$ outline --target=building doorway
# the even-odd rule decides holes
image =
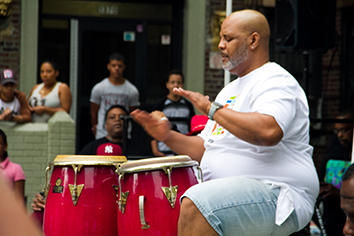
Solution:
[[[61,68],[61,76],[60,81],[67,83],[72,90],[73,96],[73,105],[71,109],[71,115],[76,123],[76,152],[80,151],[86,143],[94,139],[91,129],[90,116],[90,96],[93,86],[109,75],[106,67],[109,54],[115,51],[121,52],[126,58],[126,68],[124,76],[139,89],[141,108],[149,111],[159,98],[166,95],[165,81],[168,71],[172,69],[182,69],[183,7],[183,1],[176,0],[152,1],[135,1],[131,2],[119,1],[102,2],[98,1],[68,1],[40,0],[40,14],[38,64],[44,59],[51,59],[57,62]],[[134,35],[134,39],[128,38]],[[37,82],[41,82],[39,76]]]

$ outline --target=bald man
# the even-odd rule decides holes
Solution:
[[[221,27],[219,48],[222,56],[223,68],[239,77],[222,89],[214,102],[210,102],[208,96],[178,88],[174,89],[175,93],[188,98],[203,115],[208,115],[209,119],[205,128],[199,136],[186,136],[171,130],[167,120],[140,110],[133,112],[134,119],[142,125],[147,132],[157,140],[165,142],[175,153],[187,155],[200,162],[205,182],[191,187],[181,198],[181,208],[178,226],[178,235],[204,235],[258,235],[288,235],[301,229],[310,222],[319,188],[318,179],[312,159],[313,148],[309,145],[309,110],[305,94],[293,76],[275,62],[269,62],[269,40],[270,32],[267,20],[261,13],[253,10],[244,10],[235,12],[226,18]]]

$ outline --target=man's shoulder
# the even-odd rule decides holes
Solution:
[[[109,84],[109,81],[107,77],[103,79],[99,82],[97,83],[96,83],[94,87],[93,88],[93,89],[97,88],[101,86],[105,86],[107,83],[108,82]]]
[[[24,94],[25,93],[18,90],[14,90],[16,91],[14,93],[15,97],[19,98],[20,96],[20,98],[25,97],[27,96]]]
[[[105,142],[105,141],[109,141],[104,137],[96,140],[93,140],[86,144],[79,153],[79,154],[84,155],[95,155],[95,147]]]
[[[124,85],[138,91],[137,87],[131,82],[127,79],[125,79],[125,81]]]
[[[167,97],[166,95],[165,97],[163,97],[157,100],[158,101],[154,104],[153,109],[154,110],[162,110],[165,102],[168,98]]]

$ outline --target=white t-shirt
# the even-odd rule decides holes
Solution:
[[[268,63],[244,76],[237,79],[229,84],[218,94],[216,101],[224,105],[228,108],[240,112],[256,112],[269,115],[275,118],[282,130],[284,135],[281,141],[277,145],[268,147],[254,145],[241,140],[230,133],[214,121],[209,120],[204,130],[199,136],[204,139],[205,151],[201,162],[201,166],[205,180],[234,176],[242,176],[255,179],[281,187],[278,202],[275,222],[279,225],[284,222],[291,212],[295,208],[299,221],[299,226],[303,227],[310,221],[319,189],[318,179],[312,158],[313,149],[309,144],[309,111],[306,96],[296,80],[285,70],[276,63]]]
[[[0,98],[0,115],[1,113],[2,115],[6,108],[9,108],[12,112],[13,115],[19,115],[20,113],[20,103],[16,96],[15,96],[13,100],[14,101],[8,102],[9,103],[2,101]]]
[[[45,83],[41,83],[35,90],[34,89],[31,96],[29,99],[29,103],[31,107],[40,106],[44,106],[52,108],[60,108],[61,104],[59,96],[59,87],[61,84],[61,82],[57,82],[53,89],[45,96],[43,98],[39,92],[43,88],[44,84]],[[51,117],[49,114],[45,113],[39,115],[35,113],[32,113],[32,122],[34,122],[39,123],[37,122],[43,123],[47,122],[50,117]]]
[[[139,93],[137,88],[131,83],[125,79],[124,84],[120,85],[114,85],[109,82],[108,78],[105,78],[94,86],[91,92],[90,102],[100,105],[98,112],[98,121],[96,135],[96,139],[104,137],[108,134],[105,129],[105,114],[108,109],[113,105],[121,105],[125,107],[129,112],[129,107],[140,106],[139,97]]]

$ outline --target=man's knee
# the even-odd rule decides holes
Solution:
[[[202,235],[215,236],[219,235],[216,232],[207,221],[204,217],[203,215],[196,206],[189,198],[185,197],[184,197],[181,204],[180,213],[178,224],[178,234],[179,236],[190,235]]]
[[[185,220],[187,218],[195,218],[192,215],[199,213],[199,211],[197,207],[195,205],[189,198],[185,197],[182,200],[180,211],[180,219],[181,217]]]

